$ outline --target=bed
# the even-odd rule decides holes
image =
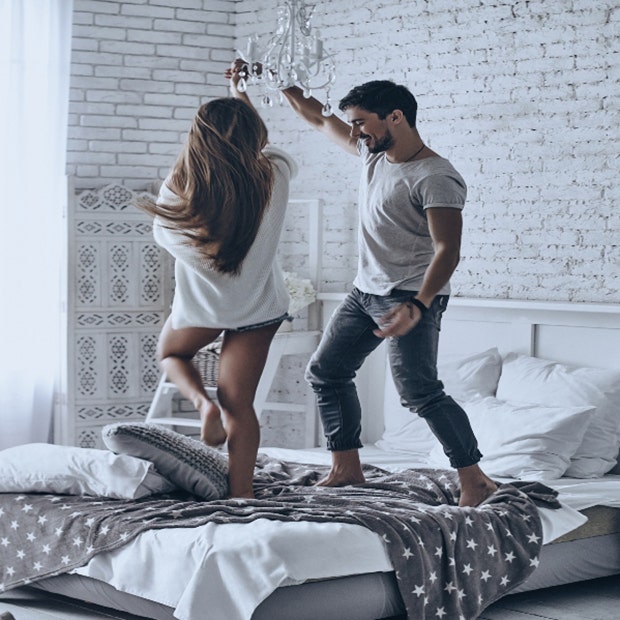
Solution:
[[[503,595],[620,573],[620,473],[617,467],[620,423],[620,305],[548,303],[453,298],[443,320],[440,368],[448,390],[465,404],[485,455],[482,465],[511,495],[486,508],[462,510],[453,507],[457,492],[440,450],[419,420],[400,408],[381,347],[368,361],[357,379],[364,412],[363,460],[375,485],[368,493],[410,483],[416,475],[442,500],[413,510],[420,537],[396,548],[391,537],[402,524],[402,506],[386,497],[371,497],[383,506],[360,521],[358,498],[342,493],[351,515],[332,513],[329,501],[313,496],[312,477],[328,465],[330,455],[322,448],[295,451],[281,448],[263,449],[257,472],[258,485],[305,480],[302,492],[297,486],[291,498],[302,505],[298,514],[287,520],[276,513],[281,507],[263,495],[263,506],[242,506],[243,517],[223,522],[180,511],[175,527],[144,527],[127,542],[116,541],[71,569],[39,580],[35,570],[19,588],[66,595],[148,618],[277,620],[281,618],[375,620],[406,614],[405,605],[411,617],[475,618],[478,611]],[[75,472],[70,478],[73,495],[46,493],[4,493],[0,498],[0,554],[5,553],[0,587],[5,587],[11,537],[14,533],[8,501],[37,506],[36,502],[65,503],[79,521],[79,511],[71,502],[104,502],[84,495]],[[132,471],[144,495],[133,500],[146,509],[175,489],[148,459],[142,458],[148,470]],[[493,540],[483,540],[483,532],[461,536],[481,512]],[[502,585],[499,578],[491,591],[483,589],[493,570],[504,575],[518,564],[521,568]],[[417,566],[427,579],[440,581],[435,598],[427,596],[422,577],[406,567]],[[328,317],[341,296],[322,294],[323,317]],[[422,544],[431,540],[427,517],[444,533],[440,543]],[[130,511],[133,503],[121,500],[136,489],[116,489],[118,506]],[[450,607],[451,602],[477,598],[478,605]],[[495,554],[514,534],[520,544]],[[417,556],[421,564],[403,564],[398,556]],[[491,553],[496,565],[473,564]],[[259,518],[249,514],[267,507],[274,511]],[[103,482],[101,470],[90,472],[93,481]],[[319,502],[320,510],[303,512],[313,502]],[[23,531],[24,546],[36,533]],[[143,524],[149,519],[138,513],[133,521]],[[76,538],[66,540],[67,547],[78,545]],[[529,524],[521,532],[516,521]],[[414,586],[404,594],[403,582]]]

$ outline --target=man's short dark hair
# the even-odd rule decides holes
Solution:
[[[368,82],[353,88],[339,103],[339,108],[342,112],[351,107],[358,107],[372,113],[376,113],[380,119],[384,119],[395,109],[401,110],[410,126],[415,128],[417,111],[417,103],[413,94],[404,86],[395,84],[392,80],[377,80]]]

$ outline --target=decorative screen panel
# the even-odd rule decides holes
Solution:
[[[110,185],[96,190],[83,191],[70,202],[68,217],[67,337],[68,341],[67,370],[63,396],[64,406],[58,411],[61,418],[56,425],[56,442],[87,447],[102,447],[101,427],[111,422],[144,420],[160,375],[156,359],[157,340],[170,305],[172,290],[172,265],[170,257],[153,242],[150,218],[134,206],[133,202],[142,195],[120,185]]]

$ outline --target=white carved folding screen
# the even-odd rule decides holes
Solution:
[[[153,241],[150,219],[131,203],[140,195],[121,185],[110,185],[96,190],[87,190],[70,197],[67,217],[68,233],[68,256],[66,326],[66,373],[55,430],[55,442],[86,447],[102,447],[101,427],[113,421],[143,420],[150,404],[159,376],[155,353],[157,339],[170,304],[172,291],[171,260]]]
[[[65,334],[63,339],[68,349],[62,353],[63,378],[55,414],[55,443],[88,447],[103,447],[100,428],[111,422],[145,420],[160,374],[155,353],[158,336],[169,310],[173,291],[173,264],[170,256],[153,242],[150,218],[133,206],[132,201],[141,195],[122,185],[109,185],[96,190],[86,190],[76,194],[70,187],[67,220],[67,265]],[[319,289],[322,245],[320,205],[317,199],[291,199],[279,250],[279,258],[284,268],[311,279]],[[296,405],[307,402],[307,388],[303,379],[303,371],[309,352],[302,361],[290,358],[280,368],[269,400],[280,400],[295,404],[289,411],[270,411],[264,420],[263,436],[269,441],[281,440],[288,445],[300,437],[302,445],[314,441],[314,407],[300,412]],[[309,307],[307,319],[296,320],[296,330],[317,324],[317,308]],[[287,420],[285,434],[280,416],[294,417]]]

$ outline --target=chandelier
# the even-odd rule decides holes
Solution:
[[[249,37],[245,53],[238,50],[238,54],[247,64],[247,69],[243,71],[237,86],[241,93],[245,91],[249,83],[262,83],[268,91],[279,91],[294,86],[301,88],[305,97],[310,98],[314,90],[326,88],[326,99],[322,110],[323,116],[329,116],[333,113],[330,101],[330,89],[335,79],[335,66],[332,55],[326,53],[320,34],[317,30],[312,32],[310,22],[315,5],[309,5],[303,0],[286,0],[277,7],[277,24],[275,33],[267,42],[265,47],[261,49],[257,34]],[[267,92],[262,99],[262,106],[269,107],[273,104],[271,95]]]

